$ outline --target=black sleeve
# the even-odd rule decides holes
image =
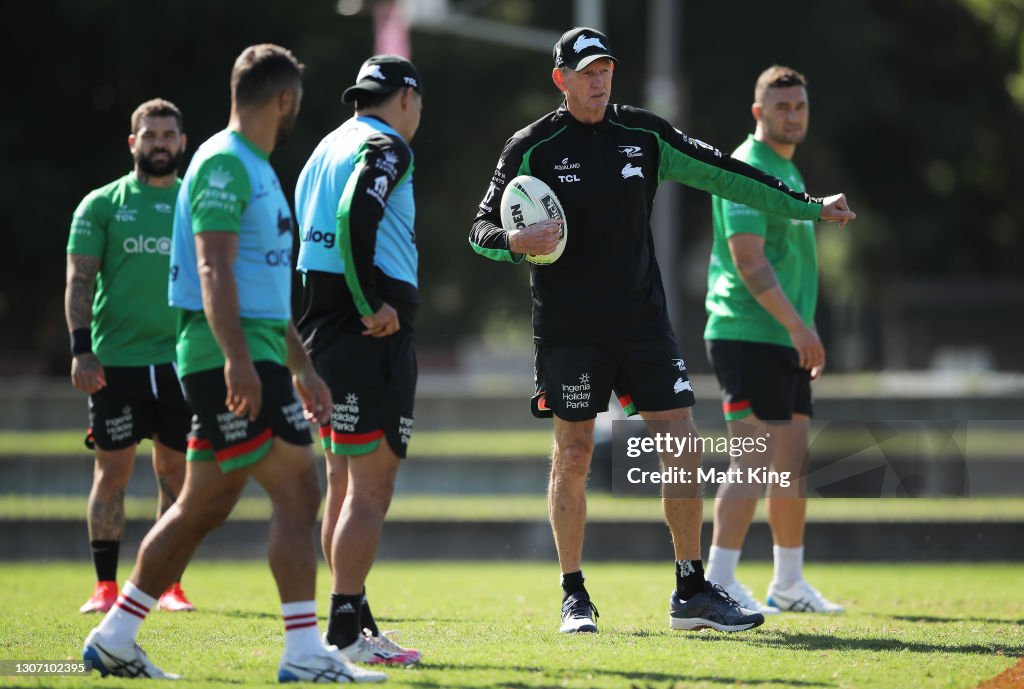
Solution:
[[[475,252],[493,260],[520,263],[524,255],[510,253],[508,246],[508,232],[503,229],[500,214],[500,202],[507,183],[517,176],[522,162],[522,138],[513,135],[506,143],[486,192],[479,205],[469,236],[469,242]]]
[[[384,304],[377,290],[374,259],[378,226],[384,214],[385,206],[394,188],[403,182],[413,170],[413,155],[406,143],[384,133],[376,133],[363,142],[355,157],[355,167],[347,182],[337,209],[338,248],[345,266],[345,279],[360,315],[369,317]]]

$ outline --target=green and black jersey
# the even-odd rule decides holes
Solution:
[[[650,217],[657,186],[667,179],[713,193],[774,215],[805,220],[818,219],[822,200],[793,191],[781,181],[678,131],[656,114],[629,106],[609,105],[604,119],[598,124],[583,124],[572,117],[564,105],[515,134],[506,144],[469,235],[473,249],[487,258],[517,262],[521,257],[509,253],[507,235],[501,226],[499,203],[507,181],[523,173],[543,180],[554,190],[564,209],[571,232],[562,257],[552,265],[531,267],[534,333],[536,341],[583,342],[641,339],[671,334],[659,266],[655,256]]]
[[[74,211],[67,248],[67,254],[97,257],[101,259],[93,305],[91,331],[94,352],[104,366],[145,366],[172,362],[175,358],[176,318],[168,302],[168,279],[173,213],[180,180],[165,189],[142,184],[132,172],[123,177],[88,194]]]

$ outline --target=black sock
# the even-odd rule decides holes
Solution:
[[[380,631],[372,615],[366,594],[365,587],[362,594],[359,616],[360,629],[368,629],[373,636],[380,636]]]
[[[109,540],[95,540],[90,542],[92,557],[98,581],[116,581],[117,577],[117,570],[119,555],[119,541]]]
[[[693,596],[704,591],[705,587],[704,570],[702,560],[678,560],[675,565],[676,577],[676,592],[680,599],[687,600]]]
[[[357,640],[361,633],[359,609],[363,598],[362,594],[350,595],[331,593],[331,605],[327,631],[327,642],[340,648],[345,648]]]
[[[563,573],[561,577],[561,584],[563,591],[563,596],[562,600],[564,601],[571,595],[578,592],[586,592],[584,585],[584,578],[582,570],[570,573]]]

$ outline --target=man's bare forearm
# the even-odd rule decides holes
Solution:
[[[250,360],[250,353],[241,322],[239,301],[236,284],[231,266],[225,263],[208,263],[199,265],[199,271],[205,315],[213,333],[226,358],[233,362],[241,362]]]
[[[766,258],[764,262],[746,270],[739,268],[740,276],[746,286],[755,299],[769,314],[790,331],[803,321],[779,285],[775,271]]]
[[[289,370],[293,373],[297,373],[311,365],[311,362],[295,326],[293,321],[289,321],[288,331],[286,336],[287,350],[287,359],[286,364]]]
[[[92,318],[92,307],[95,290],[96,278],[101,262],[99,257],[80,255],[69,255],[67,262],[65,301],[65,315],[69,331],[90,327]]]

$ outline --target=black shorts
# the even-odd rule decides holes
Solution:
[[[277,437],[293,445],[310,445],[311,441],[308,421],[305,417],[302,403],[297,399],[288,369],[276,363],[258,360],[255,365],[262,387],[262,404],[259,416],[252,422],[229,411],[225,403],[227,392],[222,368],[210,369],[187,375],[182,380],[186,397],[195,413],[189,438],[187,460],[192,461],[216,461],[223,473],[254,464],[263,458],[270,449],[273,438]]]
[[[764,343],[733,340],[708,340],[706,344],[708,356],[722,391],[725,420],[740,420],[754,413],[758,419],[769,421],[791,420],[793,412],[811,416],[813,408],[809,371],[800,367],[798,353],[794,348]]]
[[[536,393],[533,399],[534,416],[545,417],[553,415],[568,421],[581,421],[595,418],[597,414],[606,410],[610,395],[614,391],[627,416],[642,411],[662,411],[693,406],[695,400],[685,365],[674,338],[666,336],[660,339],[587,345],[538,343],[535,352],[535,375]]]
[[[125,367],[104,367],[106,386],[89,397],[90,426],[85,441],[87,447],[111,451],[131,447],[143,439],[156,437],[161,443],[178,452],[185,452],[192,413],[186,401],[174,366],[170,363],[158,365]]]
[[[314,365],[331,390],[334,405],[330,424],[320,428],[322,446],[336,455],[356,456],[375,451],[383,438],[399,458],[405,458],[414,423],[414,402],[418,373],[412,330],[404,328],[386,338],[372,338],[356,332],[341,333],[324,347],[314,346]]]

